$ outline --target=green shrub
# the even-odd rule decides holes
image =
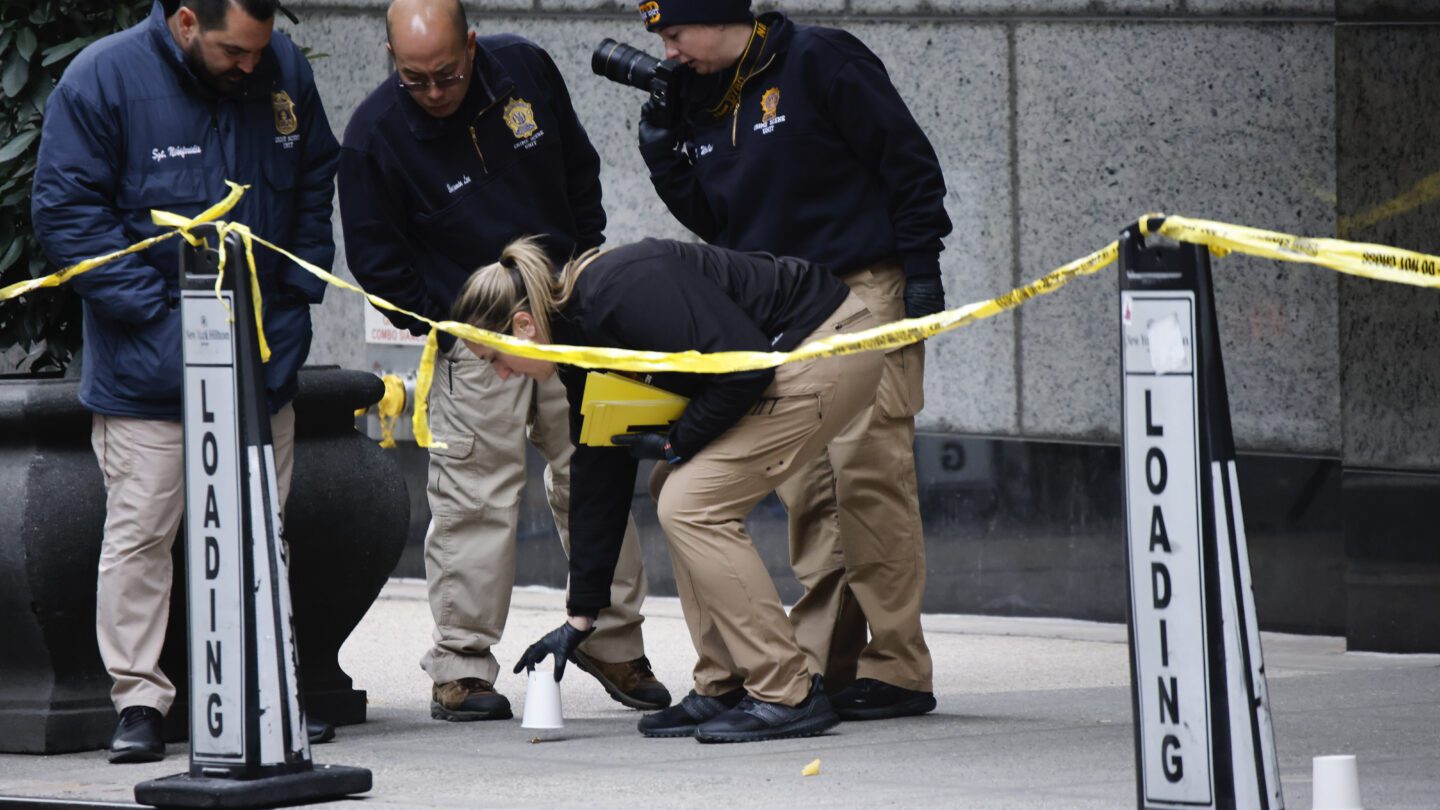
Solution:
[[[83,47],[107,34],[131,26],[149,14],[150,0],[105,1],[95,0],[0,0],[0,287],[53,272],[33,234],[30,219],[31,190],[44,105],[66,65]],[[81,321],[78,297],[63,287],[0,303],[0,372],[8,365],[35,372],[62,372],[81,344]],[[13,346],[25,350],[17,362]]]

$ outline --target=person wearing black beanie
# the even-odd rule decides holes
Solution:
[[[682,95],[682,123],[671,129],[648,103],[639,123],[639,146],[658,194],[679,221],[710,244],[741,251],[763,251],[823,264],[850,287],[882,323],[933,314],[945,308],[939,256],[952,225],[944,207],[946,189],[936,153],[892,83],[882,62],[859,39],[841,30],[795,24],[779,11],[752,16],[745,0],[646,0],[639,5],[645,27],[661,37],[666,55],[697,73]],[[806,592],[790,612],[796,638],[814,672],[823,673],[836,713],[849,721],[925,714],[935,708],[932,663],[919,620],[926,568],[913,450],[916,415],[923,406],[923,343],[889,352],[874,404],[776,491],[789,511],[791,563]],[[716,697],[702,680],[715,681],[715,662],[732,660],[732,650],[701,648],[696,687],[701,697]],[[697,646],[714,645],[710,636],[697,637]]]
[[[700,24],[750,23],[755,18],[751,12],[749,0],[648,0],[639,4],[648,31],[657,32],[663,28],[677,25]]]

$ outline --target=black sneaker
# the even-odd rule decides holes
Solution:
[[[110,746],[109,763],[143,763],[161,761],[165,756],[165,747],[161,732],[163,716],[158,710],[147,706],[131,706],[122,710]]]
[[[692,736],[698,724],[713,719],[739,704],[746,695],[742,687],[716,697],[702,696],[693,690],[676,705],[659,712],[642,717],[637,726],[641,734],[648,737],[660,737],[667,738]]]
[[[873,720],[922,715],[935,709],[937,704],[933,692],[922,692],[891,685],[872,678],[860,678],[830,698],[836,713],[845,720]]]
[[[747,695],[735,708],[697,726],[694,733],[696,740],[703,743],[749,742],[819,735],[841,722],[823,691],[823,680],[819,674],[812,676],[810,693],[802,703],[793,707],[782,704],[759,701]]]

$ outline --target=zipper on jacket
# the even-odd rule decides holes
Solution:
[[[484,155],[478,142],[478,135],[475,127],[472,124],[468,129],[476,152],[480,159],[482,164],[482,171],[488,175],[488,166]]]
[[[481,161],[482,165],[482,171],[488,175],[488,165],[478,141],[478,133],[475,125],[483,115],[499,103],[499,98],[495,97],[483,108],[476,114],[468,128],[475,150]]]
[[[210,111],[210,118],[212,129],[215,135],[220,153],[222,163],[226,168],[228,176],[233,176],[234,172],[231,170],[230,163],[226,154],[226,138],[219,125],[218,116],[215,106],[211,104]]]
[[[732,121],[732,147],[737,146],[738,124],[738,118],[740,109],[742,104],[737,102],[734,109]],[[768,69],[775,57],[772,53],[770,57],[763,65],[749,73],[745,80],[747,84],[753,78]]]

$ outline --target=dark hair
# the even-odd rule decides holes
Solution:
[[[226,16],[231,5],[238,6],[249,16],[258,21],[264,22],[273,18],[278,4],[273,0],[180,0],[177,6],[183,6],[191,9],[196,14],[201,30],[224,30],[226,26]]]
[[[451,10],[452,23],[456,29],[457,34],[463,44],[466,40],[466,36],[468,32],[468,22],[461,0],[454,0]],[[386,24],[386,41],[393,46],[390,17],[388,12],[385,16]]]

